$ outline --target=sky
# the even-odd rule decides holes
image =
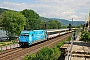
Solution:
[[[21,11],[25,9],[31,9],[38,13],[39,15],[40,16],[48,18],[59,18],[69,20],[71,21],[72,17],[74,21],[86,21],[88,18],[89,13],[90,9],[90,0],[0,0],[0,8],[4,8],[13,10],[17,11]]]

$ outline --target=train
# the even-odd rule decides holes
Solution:
[[[65,29],[54,29],[40,30],[34,30],[26,31],[28,30],[21,31],[19,39],[19,43],[20,47],[25,47],[23,46],[27,47],[38,42],[41,42],[42,41],[51,39],[64,34],[71,32],[69,29],[69,28]]]

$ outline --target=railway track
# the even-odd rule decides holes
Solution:
[[[70,36],[71,33],[67,34],[66,34],[62,36],[49,40],[43,42],[39,44],[34,45],[28,48],[16,48],[11,50],[5,51],[0,53],[0,60],[23,60],[26,55],[29,54],[37,53],[40,49],[47,46],[52,48],[53,47],[58,43]]]
[[[72,45],[72,49],[69,47],[71,47],[71,43],[72,41],[70,42],[65,43],[61,48],[63,51],[63,58],[64,56],[63,60],[90,60],[90,43],[82,42],[84,41],[78,41],[80,40],[80,35],[78,35],[79,37],[77,37],[77,39],[73,41],[73,47]],[[71,54],[70,51],[70,49],[71,50]]]

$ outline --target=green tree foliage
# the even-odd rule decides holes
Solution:
[[[47,29],[48,27],[48,22],[46,22],[42,21],[39,26],[39,29]]]
[[[27,20],[26,19],[26,24],[25,29],[39,29],[41,21],[39,15],[34,11],[32,10],[26,9],[20,12],[25,16]]]
[[[48,21],[48,27],[51,29],[57,29],[61,27],[61,23],[56,20],[52,20]]]
[[[24,25],[26,24],[26,18],[23,16],[25,15],[23,15],[19,12],[9,11],[5,11],[2,15],[2,27],[4,27],[4,31],[5,29],[8,33],[8,35],[19,35],[22,30],[24,29]]]
[[[61,28],[67,28],[67,26],[62,25]]]
[[[35,29],[45,29],[45,28],[49,29],[47,28],[52,29],[57,29],[61,27],[61,23],[56,20],[47,21],[43,21],[43,19],[41,22],[41,19],[38,14],[34,11],[32,10],[26,9],[20,12],[27,18],[25,29],[32,29],[30,30]],[[46,28],[45,26],[46,23]]]
[[[80,40],[86,42],[90,42],[90,33],[86,31],[82,31],[81,38]]]
[[[56,24],[58,25],[58,29],[61,28],[61,23],[59,21],[55,20]]]

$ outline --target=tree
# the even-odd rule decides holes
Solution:
[[[25,29],[39,29],[39,28],[41,21],[39,16],[35,11],[27,9],[24,10],[20,12],[25,16],[27,20],[26,19],[26,24]]]
[[[5,11],[2,15],[2,28],[3,26],[5,31],[6,30],[7,31],[9,36],[14,35],[20,35],[20,33],[24,28],[25,23],[26,25],[26,18],[24,17],[25,16],[20,13],[21,12],[16,12],[9,10],[11,11]]]
[[[48,22],[50,30],[51,29],[57,29],[61,27],[61,23],[56,20],[52,20],[48,21]]]
[[[61,27],[61,23],[59,21],[55,20],[56,24],[58,25],[58,29],[62,28]]]

